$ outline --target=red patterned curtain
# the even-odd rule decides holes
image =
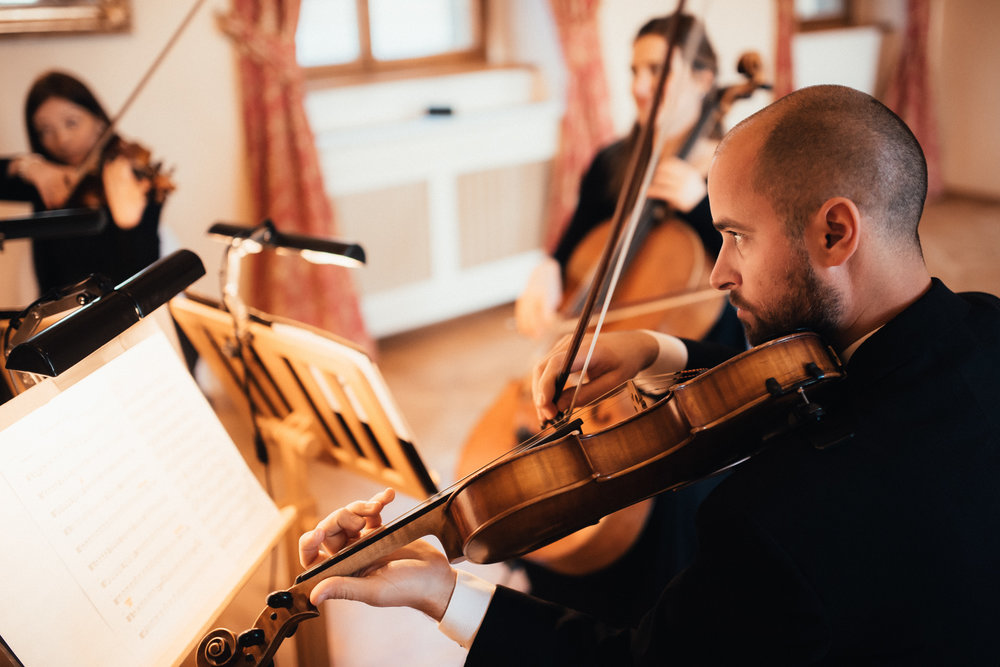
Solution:
[[[559,151],[554,160],[548,207],[545,247],[552,250],[558,242],[577,203],[580,180],[597,150],[612,140],[614,131],[610,113],[608,86],[602,58],[597,16],[601,0],[548,0],[556,23],[567,72],[566,110],[561,122]]]
[[[920,143],[925,153],[928,169],[928,198],[935,198],[943,193],[943,185],[940,168],[940,152],[936,119],[933,109],[933,99],[928,61],[928,51],[930,20],[930,0],[907,0],[907,27],[896,69],[889,83],[884,102],[907,123]]]
[[[256,222],[271,218],[279,231],[331,238],[337,236],[332,206],[324,190],[314,138],[305,112],[303,74],[296,60],[294,40],[301,0],[232,0],[232,9],[220,22],[225,32],[232,37],[238,48],[244,128]],[[311,264],[296,257],[282,257],[267,253],[255,256],[250,271],[251,292],[244,301],[262,310],[313,325],[354,341],[373,352],[374,346],[364,325],[349,268]]]
[[[795,15],[794,0],[776,0],[776,26],[775,71],[773,87],[773,95],[775,100],[794,91],[794,73],[792,51],[792,40],[797,28],[797,20]]]

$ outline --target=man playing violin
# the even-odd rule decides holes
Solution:
[[[785,431],[733,471],[707,498],[698,512],[699,551],[692,564],[672,580],[636,629],[614,629],[589,617],[458,572],[430,545],[417,541],[357,576],[320,579],[310,594],[313,602],[342,597],[378,606],[409,605],[437,619],[443,632],[470,648],[467,664],[896,664],[901,665],[996,664],[1000,590],[1000,424],[995,407],[1000,401],[1000,298],[980,293],[955,294],[926,271],[917,231],[926,192],[926,165],[918,142],[900,119],[870,96],[841,86],[817,86],[792,93],[736,126],[721,143],[708,176],[714,224],[724,237],[711,284],[728,292],[751,342],[756,345],[805,327],[819,333],[839,353],[847,375],[823,397],[824,417],[810,428]],[[577,401],[584,404],[636,374],[715,366],[734,352],[661,334],[637,331],[602,335]],[[308,567],[378,525],[388,492],[336,511],[300,539],[300,560]],[[534,388],[540,414],[551,418],[570,398],[550,402],[567,351],[559,346],[535,369]]]

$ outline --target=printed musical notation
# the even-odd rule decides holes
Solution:
[[[74,610],[93,625],[95,612],[115,653],[131,657],[133,664],[158,664],[197,630],[251,564],[242,562],[257,544],[272,537],[281,516],[247,466],[200,391],[162,335],[155,335],[135,345],[0,433],[0,502],[10,497],[18,507],[14,554],[5,557],[8,575],[20,564],[38,562],[39,549],[55,556],[64,571],[52,574],[76,587],[67,597],[84,597],[89,608]],[[42,653],[34,664],[69,664],[31,638],[19,642],[16,620],[0,615],[0,632],[23,661],[27,655]],[[108,653],[94,653],[101,658],[88,663],[80,649],[100,651],[101,636],[91,636],[88,647],[73,646],[71,663],[108,665]],[[31,596],[30,575],[23,591],[15,594]],[[9,507],[2,515],[13,516]]]

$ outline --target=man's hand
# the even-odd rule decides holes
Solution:
[[[596,399],[633,377],[656,360],[659,350],[657,339],[645,331],[603,332],[599,338],[576,400],[576,405],[584,405]],[[535,368],[533,374],[533,395],[536,409],[541,420],[553,419],[559,412],[568,409],[572,399],[570,391],[563,391],[557,404],[552,402],[556,378],[564,366],[571,338],[567,336],[559,342]],[[590,344],[589,335],[584,340],[571,368],[574,373],[581,369]]]
[[[333,576],[319,581],[310,594],[310,601],[316,605],[327,599],[349,599],[380,607],[397,606],[408,606],[423,612],[438,621],[443,617],[454,589],[457,575],[442,553],[424,541],[416,541],[386,557],[372,563],[356,576]],[[395,496],[393,489],[387,489],[367,501],[357,501],[335,511],[320,522],[316,529],[302,535],[299,540],[300,561],[305,568],[313,566],[381,525],[381,511]]]

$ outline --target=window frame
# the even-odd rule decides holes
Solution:
[[[807,32],[832,29],[842,28],[854,25],[855,7],[855,0],[844,0],[844,6],[842,12],[831,16],[825,16],[822,18],[802,18],[796,13],[797,24],[799,32]]]
[[[486,40],[488,24],[487,0],[471,0],[470,4],[473,14],[473,47],[422,57],[384,61],[377,60],[372,54],[370,19],[367,0],[355,0],[360,54],[358,59],[349,63],[301,67],[308,82],[345,79],[356,80],[377,80],[408,77],[419,74],[452,71],[486,66]]]

